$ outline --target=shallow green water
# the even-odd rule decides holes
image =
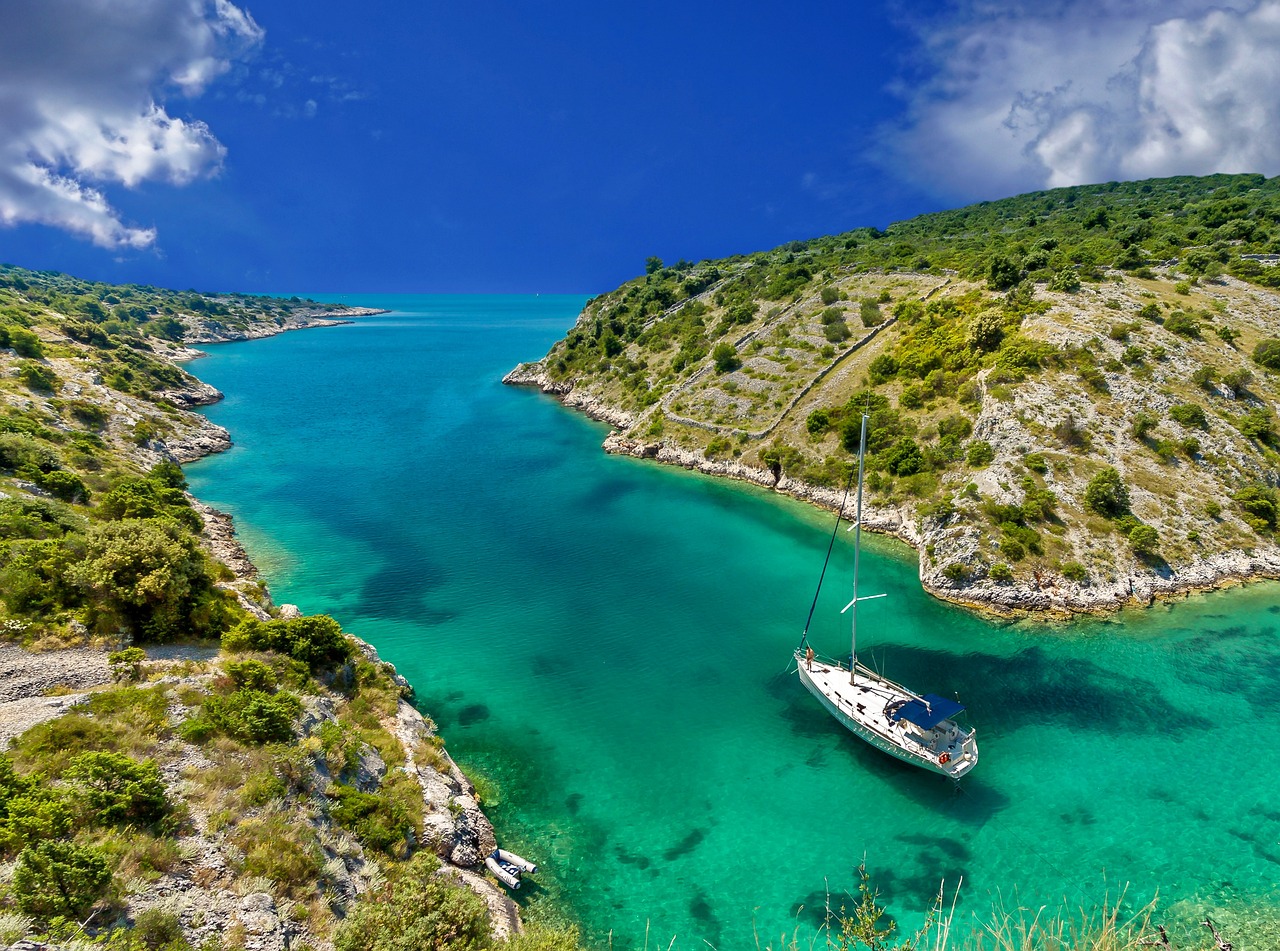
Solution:
[[[208,415],[233,431],[235,449],[187,468],[197,495],[232,512],[277,601],[331,614],[373,644],[417,686],[420,706],[442,725],[451,752],[495,789],[489,810],[506,844],[544,865],[525,901],[567,904],[597,941],[612,930],[614,947],[656,946],[737,948],[815,923],[828,886],[838,906],[864,856],[884,897],[907,925],[940,885],[963,877],[962,914],[985,914],[1002,895],[1006,904],[1094,903],[1125,888],[1132,904],[1160,894],[1163,920],[1181,924],[1209,907],[1240,928],[1280,906],[1280,800],[1273,763],[1280,749],[1280,598],[1265,584],[1097,623],[1051,628],[986,623],[921,594],[910,552],[877,539],[864,546],[864,588],[891,594],[860,609],[860,645],[887,674],[918,689],[962,696],[979,731],[982,761],[960,789],[859,744],[828,717],[787,672],[831,526],[825,514],[749,489],[599,452],[606,431],[533,391],[501,387],[498,378],[518,360],[541,354],[572,323],[583,297],[376,297],[353,300],[396,311],[352,325],[216,347],[191,369],[228,394]],[[848,591],[830,584],[813,629],[818,648],[833,655],[848,647],[836,614]],[[846,536],[833,578],[848,576]]]

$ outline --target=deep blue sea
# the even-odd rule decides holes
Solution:
[[[521,892],[531,914],[568,913],[596,945],[618,948],[743,948],[817,925],[825,902],[846,903],[863,860],[893,913],[910,926],[943,882],[961,886],[960,918],[986,918],[991,908],[1159,899],[1159,918],[1180,930],[1207,910],[1253,941],[1236,947],[1279,947],[1280,869],[1280,587],[1266,583],[1101,621],[1068,625],[994,624],[928,598],[919,588],[913,552],[885,539],[864,542],[862,589],[890,594],[860,608],[859,654],[916,690],[960,695],[980,736],[981,764],[960,786],[906,766],[856,741],[819,708],[788,671],[831,530],[830,516],[761,491],[599,451],[606,430],[532,390],[502,387],[500,376],[518,361],[540,356],[573,323],[583,296],[358,296],[330,299],[392,310],[348,325],[214,347],[190,369],[227,394],[207,415],[232,431],[234,449],[187,467],[194,493],[230,513],[277,601],[332,614],[398,666],[466,769],[479,779],[503,844],[541,863],[537,886]],[[821,652],[848,650],[839,614],[848,586],[828,584],[812,633]],[[830,577],[847,579],[850,552],[843,532]]]

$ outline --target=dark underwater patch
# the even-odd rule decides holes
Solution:
[[[457,719],[458,724],[463,727],[468,727],[474,724],[487,720],[490,716],[490,710],[485,704],[469,704],[461,709],[458,714]]]
[[[699,846],[705,838],[709,829],[694,829],[675,845],[667,849],[663,854],[664,861],[671,862],[690,853]]]

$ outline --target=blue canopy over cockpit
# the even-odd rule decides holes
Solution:
[[[891,704],[886,712],[891,720],[896,721],[904,719],[925,729],[931,729],[943,721],[961,712],[965,709],[959,702],[927,693],[923,698],[916,698]]]

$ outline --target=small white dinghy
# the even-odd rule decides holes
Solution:
[[[504,884],[513,890],[518,890],[521,885],[521,877],[523,873],[534,874],[537,870],[537,865],[516,854],[497,847],[485,860],[486,867]]]

